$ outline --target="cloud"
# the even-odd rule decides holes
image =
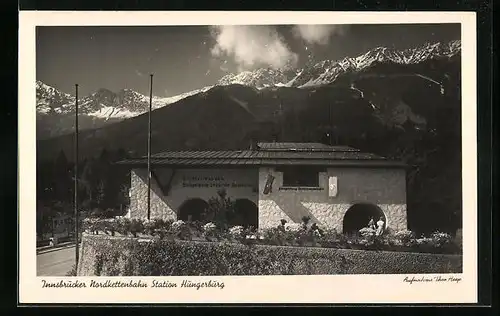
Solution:
[[[232,57],[240,69],[239,71],[259,66],[266,66],[277,69],[287,66],[295,66],[298,60],[298,55],[290,50],[284,40],[279,34],[273,26],[213,26],[211,29],[211,34],[215,40],[215,44],[211,50],[212,55],[218,57]]]
[[[143,77],[145,75],[143,73],[138,70],[135,70],[137,76]]]
[[[301,38],[309,44],[313,44],[324,45],[328,44],[330,39],[332,35],[344,35],[348,29],[348,25],[297,25],[293,27],[293,34],[297,37]]]

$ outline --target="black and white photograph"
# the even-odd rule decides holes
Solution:
[[[400,275],[400,284],[459,283],[464,272],[463,133],[463,108],[463,100],[462,23],[316,23],[171,25],[36,25],[35,42],[36,79],[27,89],[36,89],[35,125],[36,195],[36,276],[45,278],[43,287],[91,276],[102,288],[120,280],[108,277],[151,277],[148,287],[225,288],[221,276],[273,276]],[[202,282],[185,278],[171,283],[169,277],[190,277],[205,276]]]

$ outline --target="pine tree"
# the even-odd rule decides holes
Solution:
[[[58,201],[68,201],[72,200],[72,185],[71,187],[72,179],[72,172],[71,167],[64,152],[61,150],[57,158],[53,167],[53,176],[54,198]]]
[[[100,180],[96,188],[96,192],[95,199],[96,204],[101,210],[105,208],[105,182],[102,180]]]
[[[80,179],[82,186],[85,190],[86,194],[86,198],[92,202],[93,200],[95,189],[98,183],[99,176],[97,172],[97,161],[93,158],[87,159],[87,161],[83,169]]]

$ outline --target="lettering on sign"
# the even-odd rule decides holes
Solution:
[[[253,188],[255,185],[247,183],[239,183],[235,181],[230,181],[226,180],[223,176],[184,176],[182,186],[188,188]]]

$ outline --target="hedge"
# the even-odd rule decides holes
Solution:
[[[237,243],[185,241],[153,238],[146,239],[83,234],[80,258],[77,275],[82,276],[180,276],[209,275],[307,275],[330,274],[394,274],[417,273],[460,273],[462,269],[462,255],[429,254],[402,252],[370,251],[343,249],[280,246],[258,245],[246,245]]]
[[[131,236],[166,237],[184,240],[191,240],[196,239],[200,240],[225,242],[256,243],[263,245],[300,246],[385,251],[398,251],[443,254],[462,254],[461,245],[455,241],[449,233],[435,232],[427,237],[422,236],[418,237],[413,232],[408,230],[396,231],[388,230],[378,237],[374,229],[366,228],[361,229],[358,234],[350,235],[339,234],[334,229],[326,228],[321,230],[318,226],[308,225],[305,220],[302,224],[296,223],[287,223],[283,225],[261,229],[254,229],[250,227],[218,225],[211,222],[205,223],[200,222],[168,221],[161,219],[149,219],[117,217],[108,219],[88,218],[84,220],[84,231],[94,234],[104,233],[113,236]]]

